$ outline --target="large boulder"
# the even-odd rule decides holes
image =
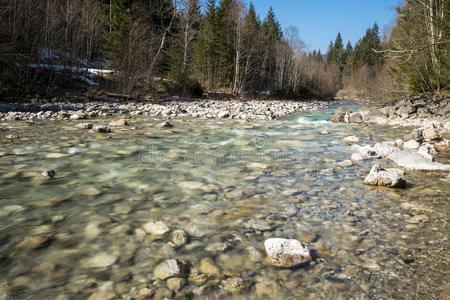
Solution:
[[[415,129],[411,131],[411,133],[404,135],[403,139],[406,141],[413,140],[418,142],[422,142],[423,140],[423,134],[422,130],[418,129]]]
[[[334,122],[349,122],[351,110],[344,106],[342,106],[335,110],[335,111],[331,117],[330,117],[329,121]]]
[[[269,263],[275,266],[280,267],[288,268],[297,266],[308,262],[312,260],[310,249],[299,241],[294,239],[270,238],[264,242],[265,249],[268,256]]]
[[[436,149],[433,145],[426,143],[422,145],[419,148],[417,152],[423,156],[425,158],[429,160],[434,161],[434,159],[433,155],[436,155],[437,153]]]
[[[397,169],[393,168],[385,169],[380,166],[381,165],[375,164],[372,168],[368,176],[365,178],[364,183],[370,185],[384,186],[391,187],[403,187],[406,185],[406,181],[404,177],[404,171]]]
[[[420,154],[419,153],[405,150],[401,150],[390,154],[387,158],[391,160],[399,166],[412,170],[417,170],[440,171],[450,171],[450,165],[445,165],[441,163],[431,161],[430,159],[427,159]]]
[[[419,149],[420,145],[417,141],[414,140],[410,140],[406,142],[403,145],[403,149],[406,150],[415,150]]]
[[[383,143],[376,143],[373,147],[368,145],[364,146],[354,145],[351,147],[358,152],[352,154],[351,159],[353,161],[367,160],[370,159],[383,158],[394,152],[399,151],[401,150],[396,147]]]
[[[430,127],[423,130],[423,137],[428,140],[436,140],[440,138],[439,134],[435,128],[434,127]]]
[[[361,114],[357,113],[354,113],[350,115],[349,119],[349,123],[363,123],[363,120]]]

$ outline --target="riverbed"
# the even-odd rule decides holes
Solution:
[[[362,145],[397,139],[411,129],[331,123],[326,121],[335,107],[317,112],[299,113],[280,120],[252,121],[224,119],[173,119],[171,128],[155,127],[163,120],[139,117],[128,120],[129,126],[115,127],[110,135],[72,129],[79,121],[2,122],[0,133],[0,299],[84,299],[90,297],[145,297],[146,293],[156,298],[170,297],[202,299],[226,298],[245,299],[437,299],[449,296],[450,261],[449,246],[450,179],[447,173],[407,172],[407,189],[394,189],[366,186],[363,181],[374,162],[366,161],[344,167],[336,164],[350,158],[352,146],[342,140],[355,134]],[[291,269],[272,267],[265,259],[263,240],[274,237],[301,239],[312,249],[314,260],[309,264]],[[189,269],[176,286],[155,278],[153,271],[158,264],[172,257],[185,262]],[[163,221],[171,230],[163,235],[149,234],[143,226],[152,221]],[[54,169],[57,175],[52,179],[42,176],[42,170]],[[107,126],[111,118],[89,120],[94,124]],[[441,154],[438,161],[450,163],[449,155]],[[173,237],[181,231],[186,234],[183,241]],[[392,166],[388,161],[380,160],[382,166]]]

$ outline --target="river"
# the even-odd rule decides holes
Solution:
[[[84,299],[93,294],[98,297],[133,296],[146,288],[155,292],[155,298],[176,295],[180,298],[213,299],[217,297],[239,299],[438,299],[449,295],[450,262],[449,247],[450,178],[447,174],[410,172],[406,175],[409,183],[406,189],[392,189],[367,186],[362,182],[375,161],[366,161],[340,168],[336,163],[349,159],[353,150],[342,138],[353,135],[360,139],[360,144],[372,144],[400,137],[411,129],[331,123],[326,121],[335,107],[318,112],[298,114],[281,120],[265,121],[244,121],[208,119],[170,120],[174,128],[162,129],[155,127],[162,120],[131,118],[129,126],[114,128],[111,137],[85,131],[71,130],[79,121],[40,121],[31,126],[23,122],[6,122],[0,124],[6,130],[0,131],[0,299]],[[283,269],[269,265],[255,250],[264,255],[264,240],[272,237],[295,238],[306,242],[312,250],[315,260],[307,265],[291,269]],[[186,261],[190,270],[181,281],[178,292],[168,290],[165,282],[154,278],[153,269],[161,262],[173,258]],[[142,227],[150,221],[163,221],[171,231],[162,236],[148,234]],[[54,179],[43,178],[41,171],[52,168],[57,172]],[[174,242],[174,232],[187,232],[187,240]],[[95,119],[92,123],[108,125],[109,119]],[[6,140],[5,134],[16,134],[20,139]],[[208,272],[200,261],[209,258]],[[242,278],[232,287],[229,278]],[[450,159],[444,155],[438,159],[447,164]],[[388,161],[380,160],[382,166],[392,166]]]

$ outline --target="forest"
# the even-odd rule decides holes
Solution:
[[[346,43],[339,32],[326,53],[307,50],[299,35],[299,29],[294,27],[282,28],[274,10],[270,9],[264,17],[258,16],[252,3],[248,6],[239,0],[208,0],[203,4],[197,0],[1,0],[0,88],[2,93],[32,94],[37,87],[49,91],[56,81],[64,83],[74,69],[57,70],[46,67],[51,63],[67,66],[108,68],[116,71],[105,79],[107,88],[133,95],[143,95],[157,89],[164,89],[167,93],[188,96],[201,96],[205,90],[238,94],[263,92],[290,98],[315,97],[332,97],[339,93],[347,97],[390,98],[416,92],[446,93],[449,88],[450,0],[407,0],[397,8],[397,17],[392,27],[382,33],[375,23],[356,44]]]

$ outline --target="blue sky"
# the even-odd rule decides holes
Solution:
[[[402,0],[252,0],[257,12],[263,20],[270,6],[272,6],[279,21],[284,29],[291,25],[299,28],[300,37],[305,43],[308,50],[321,49],[322,53],[326,52],[330,41],[335,39],[339,30],[344,38],[344,46],[349,39],[353,45],[364,35],[367,28],[377,22],[382,33],[384,27],[390,24],[395,18],[395,8]],[[251,0],[242,0],[248,4]]]

